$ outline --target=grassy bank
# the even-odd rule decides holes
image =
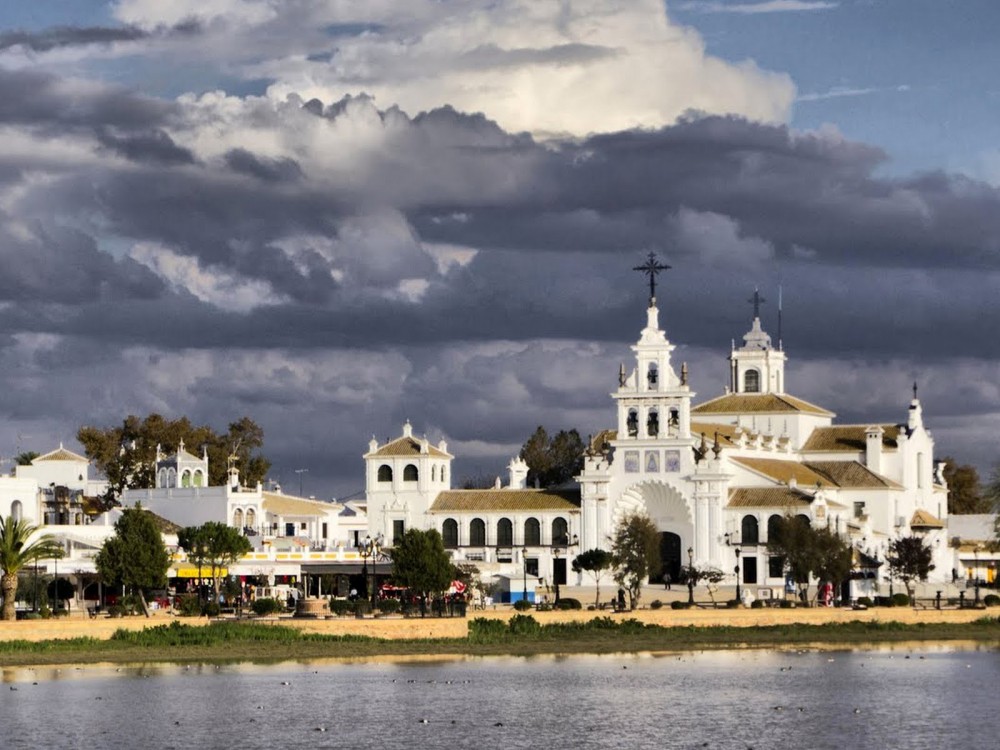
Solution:
[[[0,666],[106,662],[273,661],[296,659],[428,655],[529,655],[555,653],[600,653],[760,647],[783,647],[818,643],[846,647],[906,641],[930,642],[973,641],[1000,646],[1000,618],[988,617],[965,623],[914,623],[855,621],[811,625],[799,623],[749,627],[717,626],[665,626],[599,616],[585,622],[540,623],[531,616],[517,615],[508,620],[480,618],[469,620],[466,638],[393,640],[354,635],[316,634],[277,624],[221,622],[206,626],[191,626],[178,622],[140,630],[117,630],[110,639],[80,638],[40,641],[11,640],[0,643]]]

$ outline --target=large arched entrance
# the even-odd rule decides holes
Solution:
[[[651,579],[651,583],[670,581],[674,583],[679,582],[681,570],[683,564],[681,539],[679,535],[671,532],[661,532],[660,537],[660,550],[661,568],[659,576]],[[669,575],[669,580],[665,577]]]

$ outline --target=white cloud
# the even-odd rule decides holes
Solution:
[[[460,0],[356,3],[305,1],[282,13],[273,2],[237,3],[233,0],[168,4],[146,0],[125,0],[116,8],[119,19],[146,27],[174,23],[188,16],[221,24],[226,36],[208,24],[201,54],[224,56],[227,71],[236,70],[248,78],[273,79],[268,95],[281,102],[291,93],[332,103],[347,94],[370,93],[382,110],[397,104],[411,115],[448,104],[463,112],[481,112],[508,131],[574,135],[671,124],[686,111],[742,115],[755,120],[786,121],[796,92],[789,76],[762,70],[751,60],[733,64],[707,54],[699,33],[670,21],[661,0],[641,0],[612,4],[602,0],[580,0],[571,4],[554,0]],[[364,33],[327,36],[319,31],[341,23],[368,27]],[[242,47],[233,39],[247,33]]]
[[[224,310],[239,312],[246,312],[256,307],[279,304],[288,300],[273,291],[266,282],[240,278],[232,273],[216,268],[209,270],[202,267],[196,258],[178,254],[170,249],[152,242],[141,242],[133,245],[128,254],[131,258],[149,268],[176,290],[188,292],[200,300]]]
[[[697,254],[700,261],[707,264],[732,263],[739,265],[749,265],[772,258],[774,251],[772,244],[760,238],[742,236],[740,224],[731,217],[711,212],[699,212],[683,206],[674,218],[673,222],[678,236],[677,241],[678,246],[684,247]]]

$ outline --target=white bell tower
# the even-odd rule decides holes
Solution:
[[[784,370],[786,355],[781,349],[775,349],[772,345],[771,337],[762,329],[760,318],[760,304],[764,301],[756,288],[751,301],[754,305],[754,316],[751,329],[743,338],[744,345],[738,349],[734,345],[729,358],[730,366],[730,389],[731,393],[762,394],[774,393],[781,394],[786,392],[785,387]]]

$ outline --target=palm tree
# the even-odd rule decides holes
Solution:
[[[15,520],[12,516],[0,517],[0,581],[0,588],[3,598],[3,605],[0,611],[0,620],[15,620],[15,596],[18,584],[18,573],[29,564],[45,559],[61,557],[63,553],[63,547],[52,535],[46,534],[28,544],[29,540],[39,528],[22,519]]]

